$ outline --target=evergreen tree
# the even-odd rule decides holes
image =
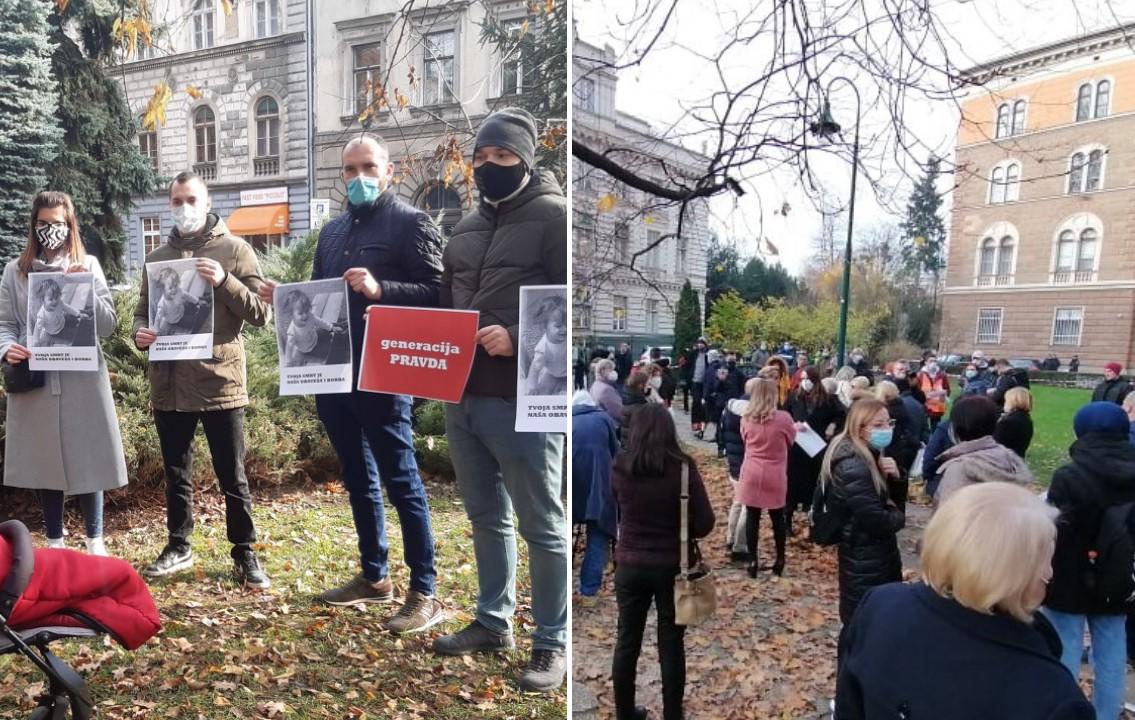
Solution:
[[[499,55],[507,60],[519,60],[521,94],[513,98],[506,96],[501,106],[515,104],[529,111],[540,121],[546,123],[538,149],[537,166],[552,170],[562,187],[566,187],[567,147],[566,136],[567,101],[567,1],[527,3],[528,14],[519,28],[511,18],[506,24],[490,12],[481,25],[481,43],[495,47]]]
[[[941,271],[945,266],[946,229],[939,213],[943,201],[936,187],[940,163],[939,159],[932,156],[929,160],[925,173],[916,185],[908,203],[905,220],[900,224],[904,239],[904,255],[908,268],[920,274],[928,273],[932,276],[936,289]]]
[[[0,0],[0,259],[6,262],[19,253],[27,242],[29,212],[33,196],[45,187],[49,168],[58,151],[60,135],[55,119],[57,90],[51,67],[52,46],[46,20],[50,4],[45,0]]]
[[[121,9],[86,0],[71,0],[61,16],[52,14],[53,38],[57,46],[52,59],[53,72],[60,85],[57,121],[64,133],[63,148],[49,176],[49,187],[66,192],[73,197],[86,249],[99,258],[111,282],[123,277],[122,257],[126,239],[121,220],[132,208],[131,197],[154,193],[157,186],[154,170],[149,160],[141,154],[137,140],[138,124],[123,97],[120,84],[107,75],[107,68],[117,61],[120,45],[113,37],[112,26]],[[62,28],[64,24],[80,28],[81,48]]]
[[[673,344],[675,356],[693,346],[702,331],[702,319],[698,295],[687,278],[682,288],[675,312],[675,319]]]

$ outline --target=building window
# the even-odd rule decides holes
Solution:
[[[976,344],[981,345],[993,345],[1000,344],[1003,313],[1003,308],[980,308],[978,312]]]
[[[626,331],[627,305],[627,297],[617,295],[613,297],[613,304],[612,331]]]
[[[381,84],[380,65],[381,58],[380,43],[371,43],[363,45],[357,45],[352,48],[354,62],[353,67],[355,110],[356,114],[360,114],[371,105]]]
[[[1017,100],[1013,105],[1012,128],[1012,134],[1015,135],[1023,133],[1025,129],[1025,116],[1026,104],[1024,100]]]
[[[459,193],[452,187],[448,187],[442,182],[431,182],[421,190],[418,199],[417,206],[434,218],[446,237],[450,236],[462,214],[462,203]]]
[[[988,229],[979,245],[976,285],[980,287],[1012,285],[1015,268],[1016,229],[1007,223],[998,223]]]
[[[155,172],[159,171],[158,140],[158,133],[155,131],[148,131],[144,130],[138,134],[138,140],[140,152],[144,157],[148,158]]]
[[[280,34],[280,0],[256,0],[254,7],[256,38],[262,38]]]
[[[254,160],[254,175],[258,176],[279,174],[279,139],[280,115],[278,103],[272,97],[264,97],[257,101],[255,108],[256,130],[256,156]]]
[[[155,216],[141,218],[142,236],[144,253],[148,255],[160,246],[163,242],[160,224],[160,218]]]
[[[1053,279],[1054,283],[1090,282],[1094,279],[1099,241],[1099,233],[1095,227],[1084,227],[1078,231],[1071,229],[1066,229],[1060,232],[1057,242],[1056,264]]]
[[[1110,81],[1104,80],[1097,83],[1095,105],[1095,118],[1105,117],[1109,114],[1110,94]]]
[[[658,300],[650,299],[644,301],[646,328],[646,333],[658,333]]]
[[[272,234],[268,235],[247,235],[243,236],[244,240],[250,244],[256,251],[263,254],[268,252],[271,248],[282,248],[285,236],[282,234]]]
[[[1090,82],[1081,84],[1077,91],[1076,122],[1105,117],[1109,114],[1110,98],[1110,80],[1101,80],[1094,84]]]
[[[594,243],[595,221],[595,215],[575,210],[573,214],[573,236],[576,249],[581,258],[591,259],[595,251]]]
[[[660,242],[661,232],[657,230],[647,230],[646,247],[651,248],[646,254],[646,266],[650,268],[662,268],[662,242]]]
[[[998,278],[1007,278],[1012,276],[1015,247],[1015,243],[1011,237],[1007,236],[1002,238],[998,249],[997,274]]]
[[[591,327],[591,295],[589,289],[585,286],[578,285],[574,288],[573,297],[572,322],[573,330],[580,331],[590,331]]]
[[[455,102],[454,83],[455,51],[455,32],[449,31],[425,35],[425,53],[423,91],[423,105],[431,105]]]
[[[1067,194],[1071,194],[1095,191],[1102,187],[1104,152],[1101,148],[1088,151],[1079,151],[1073,154],[1070,160]]]
[[[215,42],[214,33],[215,12],[214,0],[195,0],[192,11],[193,48],[199,50],[213,47]]]
[[[629,238],[629,230],[625,223],[620,223],[615,227],[614,234],[614,244],[615,258],[616,262],[626,264],[630,261]]]
[[[502,71],[501,92],[502,96],[522,94],[524,87],[524,66],[523,62],[524,44],[524,20],[518,19],[505,22],[504,26],[510,37],[509,52],[502,62]]]
[[[595,88],[594,80],[590,78],[581,78],[575,82],[573,89],[573,94],[577,101],[577,105],[586,112],[595,112],[594,92]]]
[[[1051,341],[1051,345],[1071,345],[1076,346],[1080,345],[1083,316],[1083,307],[1078,307],[1055,307]]]
[[[995,204],[1019,200],[1020,165],[1014,162],[1007,165],[998,165],[993,168],[990,179],[989,203]]]
[[[676,268],[676,273],[683,276],[688,272],[688,239],[684,237],[678,238],[678,246]]]
[[[195,154],[196,163],[193,170],[206,181],[214,180],[216,176],[216,159],[217,155],[216,124],[215,114],[209,106],[201,106],[194,112]]]
[[[1009,103],[1004,103],[999,106],[997,115],[996,138],[1007,137],[1010,133],[1010,118],[1011,108]]]
[[[1091,118],[1093,94],[1092,84],[1088,83],[1084,83],[1079,87],[1077,97],[1076,121],[1083,121]]]

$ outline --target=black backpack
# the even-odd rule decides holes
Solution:
[[[843,514],[838,507],[834,507],[829,502],[829,493],[824,490],[830,489],[830,479],[826,489],[824,484],[818,483],[813,496],[811,512],[810,539],[813,543],[823,546],[835,545],[841,540],[844,523]]]
[[[1130,603],[1135,602],[1135,501],[1109,507],[1103,511],[1093,547],[1089,552],[1089,567],[1085,574],[1084,582],[1090,593],[1098,599],[1110,604]]]

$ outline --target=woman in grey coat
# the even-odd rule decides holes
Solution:
[[[63,547],[63,513],[65,496],[78,496],[86,527],[88,553],[106,555],[102,534],[102,492],[123,486],[127,483],[124,453],[106,365],[100,350],[98,371],[46,371],[44,386],[8,395],[3,482],[5,486],[39,490],[49,547]],[[92,272],[95,278],[94,321],[98,335],[104,338],[112,335],[118,322],[111,296],[98,261],[84,253],[73,204],[66,193],[47,191],[36,196],[32,208],[28,243],[21,255],[7,264],[0,280],[0,357],[14,366],[31,358],[27,345],[28,272]]]

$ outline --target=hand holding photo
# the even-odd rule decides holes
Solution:
[[[94,306],[95,299],[94,274],[87,272],[49,273],[29,273],[28,314],[27,318],[28,348],[31,352],[30,370],[45,370],[93,371],[98,369],[98,346]]]
[[[146,267],[149,301],[149,324],[158,337],[149,348],[150,360],[206,359],[212,357],[214,287],[198,272],[198,258],[149,263]]]
[[[274,286],[273,302],[277,310],[275,319],[280,362],[280,395],[318,394],[350,392],[352,388],[352,353],[348,312],[347,283],[339,278]]]

